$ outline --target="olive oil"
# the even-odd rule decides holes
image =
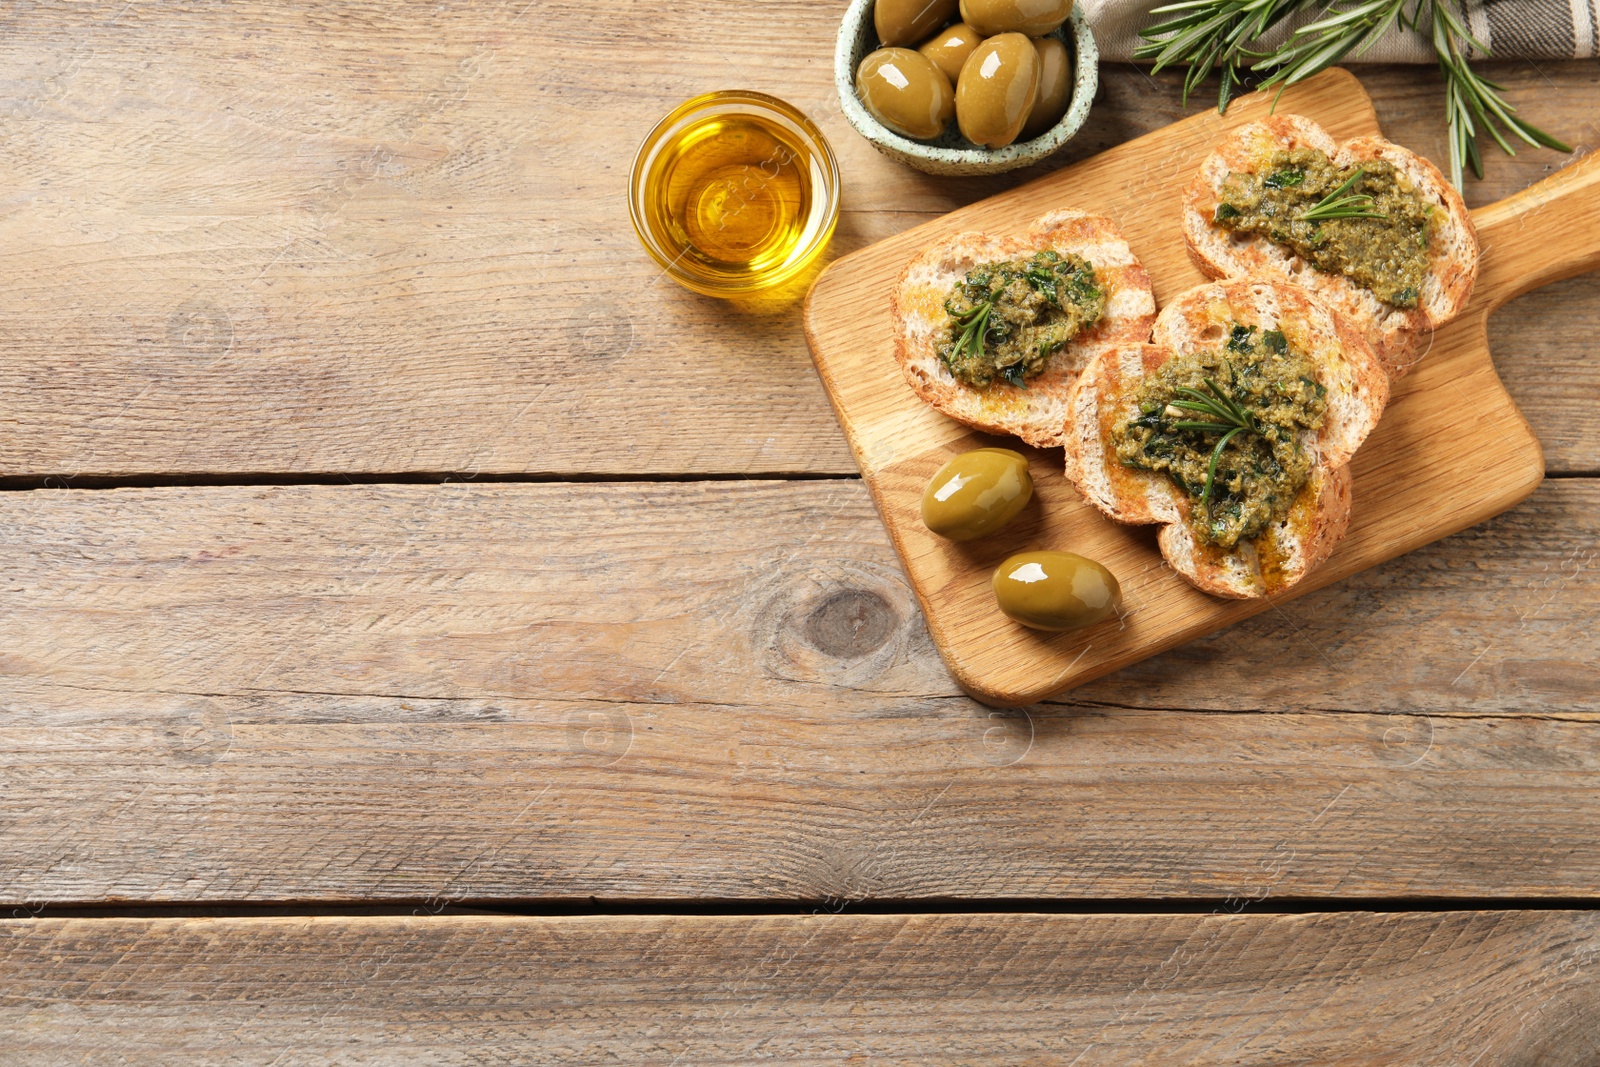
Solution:
[[[647,141],[636,164],[634,210],[642,241],[677,280],[699,291],[717,294],[762,288],[798,273],[823,247],[837,217],[836,168],[819,134],[801,114],[773,100],[793,116],[767,108],[716,106],[695,110],[697,102],[734,96],[756,97],[760,94],[717,93],[693,100],[673,114],[690,113],[664,130],[664,135]]]
[[[776,124],[756,115],[713,116],[686,129],[663,149],[659,172],[651,177],[645,193],[650,210],[656,214],[675,254],[695,259],[717,273],[758,275],[786,263],[803,234],[810,209],[811,181],[805,147]]]

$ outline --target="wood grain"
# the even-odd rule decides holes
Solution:
[[[829,915],[777,917],[415,918],[183,920],[40,920],[0,922],[0,1034],[10,1063],[414,1063],[843,1064],[1014,1065],[1176,1063],[1207,1065],[1470,1063],[1510,1067],[1584,1067],[1600,1056],[1593,1020],[1600,1005],[1600,918],[1591,912],[1511,911],[1427,914],[1181,915]]]
[[[922,404],[890,359],[896,329],[888,297],[903,266],[921,248],[960,231],[1016,234],[1063,201],[1113,218],[1152,278],[1158,304],[1205,280],[1184,250],[1178,189],[1192,165],[1230,129],[1264,116],[1274,106],[1319,120],[1340,140],[1377,132],[1373,110],[1355,78],[1336,68],[1278,94],[1253,94],[1235,101],[1227,116],[1199,115],[858,252],[830,266],[809,295],[804,326],[823,381],[924,610],[939,653],[966,691],[989,703],[1010,707],[1039,700],[1273,606],[1285,597],[1228,602],[1200,593],[1168,567],[1155,547],[1153,529],[1124,527],[1101,516],[1066,484],[1053,451],[1032,452],[1037,505],[995,537],[969,545],[954,545],[926,530],[917,506],[929,477],[953,455],[990,442]],[[1421,365],[1396,386],[1382,421],[1353,461],[1356,505],[1349,533],[1330,558],[1288,595],[1323,586],[1496,514],[1530,494],[1544,473],[1539,444],[1498,380],[1487,348],[1486,317],[1517,294],[1600,265],[1600,157],[1589,157],[1506,200],[1474,211],[1483,252],[1478,286],[1462,316],[1437,332]],[[1014,552],[1037,547],[1066,547],[1106,564],[1122,583],[1123,611],[1092,628],[1045,636],[1014,624],[995,611],[989,579],[998,563]]]
[[[1236,898],[1589,895],[1600,882],[1596,643],[1600,485],[1562,479],[1502,518],[1027,712],[993,713],[962,697],[940,667],[862,484],[851,481],[153,489],[0,493],[0,778],[9,784],[0,837],[0,900],[12,906],[119,901],[460,901],[546,899]]]
[[[398,486],[0,493],[0,901],[14,908],[352,901],[413,908],[416,919],[23,920],[0,924],[0,1043],[6,1063],[728,1062],[1101,1063],[1588,1063],[1595,1059],[1592,913],[1263,915],[1261,908],[1304,897],[1593,896],[1600,677],[1594,623],[1600,486],[1561,481],[1503,517],[1021,713],[993,713],[962,696],[943,671],[863,486],[847,481]],[[703,90],[741,84],[788,98],[817,118],[842,159],[845,207],[833,253],[841,255],[1180,119],[1176,78],[1109,66],[1084,133],[1049,164],[1004,178],[936,181],[882,160],[842,122],[828,82],[838,3],[677,5],[509,0],[38,2],[0,9],[1,477],[21,480],[311,474],[855,474],[856,469],[803,346],[797,293],[726,305],[660,283],[626,225],[621,192],[634,145],[669,106]],[[1557,471],[1599,473],[1600,277],[1532,292],[1490,320],[1497,365]],[[460,901],[702,899],[811,901],[817,917],[443,918]],[[1594,64],[1488,64],[1521,112],[1585,151],[1600,142]],[[1221,915],[833,915],[861,900],[1185,898]],[[1361,70],[1389,135],[1442,159],[1437,75],[1381,66]],[[1466,190],[1474,206],[1502,200],[1565,161],[1526,151]]]
[[[7,191],[1,216],[0,395],[7,397],[0,474],[19,477],[280,472],[855,472],[800,338],[797,294],[738,306],[702,298],[657,281],[621,210],[627,165],[643,133],[676,102],[704,90],[738,83],[788,98],[817,118],[842,159],[845,210],[834,249],[842,254],[1182,117],[1175,79],[1109,66],[1085,130],[1058,159],[1012,177],[939,181],[881,159],[838,114],[829,74],[839,4],[607,5],[476,0],[340,3],[336,17],[311,0],[97,4],[44,0],[0,12],[0,179]],[[1551,470],[1600,470],[1599,430],[1587,399],[1600,387],[1600,363],[1584,358],[1600,325],[1600,281],[1588,279],[1520,301],[1496,321],[1495,354],[1546,447]],[[1582,147],[1599,143],[1591,65],[1503,63],[1486,67],[1526,116]],[[1421,68],[1362,68],[1388,133],[1439,160],[1443,147],[1437,74]],[[1476,204],[1502,198],[1562,161],[1546,151],[1505,159],[1490,149],[1489,180],[1467,190]]]

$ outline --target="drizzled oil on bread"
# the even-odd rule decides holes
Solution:
[[[1393,380],[1404,376],[1431,346],[1433,331],[1459,314],[1466,305],[1478,272],[1478,246],[1472,220],[1459,194],[1430,162],[1380,137],[1362,137],[1339,144],[1318,123],[1297,115],[1279,115],[1235,129],[1203,162],[1184,194],[1183,225],[1188,251],[1208,277],[1273,276],[1308,289],[1329,308],[1357,325]],[[1430,221],[1427,275],[1414,308],[1400,308],[1385,303],[1341,274],[1319,271],[1289,249],[1261,235],[1232,232],[1214,221],[1224,182],[1231,172],[1257,173],[1268,166],[1275,152],[1311,148],[1327,155],[1336,166],[1349,166],[1372,160],[1385,160],[1410,182],[1419,197],[1434,208]]]
[[[1381,416],[1389,394],[1389,377],[1359,330],[1318,303],[1305,289],[1265,276],[1201,285],[1180,295],[1159,314],[1151,343],[1119,345],[1099,352],[1082,373],[1069,396],[1065,456],[1066,475],[1087,501],[1116,522],[1162,525],[1157,541],[1164,557],[1177,572],[1204,592],[1228,598],[1262,597],[1289,590],[1330,554],[1345,532],[1351,512],[1350,459]],[[1192,499],[1165,474],[1125,467],[1111,445],[1113,428],[1139,414],[1133,398],[1141,382],[1175,354],[1219,348],[1234,324],[1279,331],[1314,363],[1328,400],[1323,425],[1301,443],[1315,457],[1311,474],[1285,517],[1227,551],[1200,539],[1190,526]]]
[[[1097,353],[1117,345],[1146,339],[1157,314],[1149,277],[1109,218],[1071,210],[1057,210],[1040,218],[1021,236],[1000,236],[974,232],[956,234],[929,247],[909,264],[893,291],[892,308],[896,324],[895,355],[908,383],[920,398],[955,420],[989,433],[1012,434],[1038,447],[1061,446],[1067,419],[1066,399],[1081,370]],[[1025,257],[1043,249],[1079,256],[1093,265],[1096,281],[1107,296],[1102,318],[1051,356],[1042,371],[1020,388],[1000,380],[977,389],[955,378],[941,360],[937,347],[948,338],[951,320],[943,305],[951,290],[974,266]]]

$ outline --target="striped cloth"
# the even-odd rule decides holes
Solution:
[[[1494,58],[1584,58],[1600,56],[1599,0],[1467,0],[1469,27],[1490,48]],[[1131,60],[1134,47],[1139,43],[1138,31],[1158,20],[1148,12],[1169,0],[1080,0],[1094,33],[1103,60]],[[1359,58],[1348,62],[1435,62],[1435,52],[1427,39],[1413,31],[1394,28]],[[1262,40],[1268,48],[1280,43],[1294,27],[1314,20],[1320,13],[1320,6],[1290,18]]]

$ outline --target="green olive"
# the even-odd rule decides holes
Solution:
[[[1027,460],[1017,452],[1002,448],[984,448],[956,455],[934,475],[922,495],[921,512],[925,525],[935,533],[955,541],[971,540],[995,532],[1017,515],[1031,498],[1033,488]]]
[[[1039,58],[1031,40],[1021,33],[1005,33],[987,39],[976,48],[964,63],[955,92],[956,118],[963,136],[973,143],[992,149],[1006,146],[1015,141],[1034,104],[1039,82]]]
[[[1009,32],[1017,32],[1036,37],[1053,32],[1070,16],[1074,0],[960,0],[960,17],[984,37]]]
[[[922,140],[935,138],[945,130],[954,114],[954,94],[949,81],[932,61],[916,51],[904,48],[883,48],[869,54],[858,68],[856,83],[857,93],[865,107],[885,126],[907,137]]]
[[[958,0],[877,0],[874,9],[874,24],[881,46],[910,46],[923,40],[957,16]]]
[[[919,52],[930,59],[946,76],[953,86],[958,80],[961,68],[965,61],[981,42],[983,38],[967,24],[958,22],[944,30],[918,48]]]
[[[992,583],[999,608],[1011,619],[1028,627],[1049,631],[1064,631],[1093,625],[1108,617],[1117,609],[1120,598],[1119,584],[1113,574],[1100,563],[1075,554],[1056,551],[1033,551],[1010,556],[995,572]]]
[[[1054,126],[1064,114],[1070,101],[1072,89],[1072,69],[1067,50],[1062,41],[1054,37],[1035,38],[1034,43],[1040,62],[1040,80],[1037,98],[1020,135],[1021,139],[1028,140],[1038,136]]]

